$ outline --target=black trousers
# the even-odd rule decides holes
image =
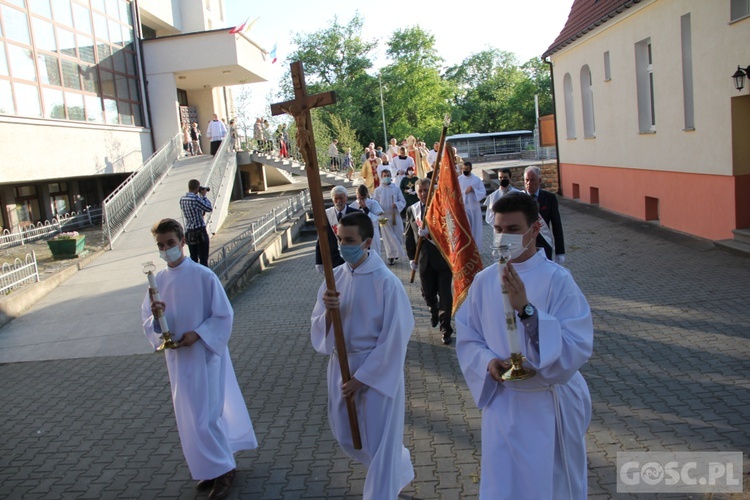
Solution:
[[[423,297],[431,312],[436,308],[438,311],[439,327],[440,331],[444,336],[450,335],[454,332],[451,325],[452,295],[452,274],[450,269],[440,270],[433,268],[428,261],[426,254],[422,254],[420,258],[420,267],[419,272]],[[422,258],[427,261],[423,265]]]
[[[210,144],[210,153],[213,157],[217,153],[220,146],[222,142],[221,140],[217,141],[211,141]]]
[[[204,266],[208,266],[209,246],[209,240],[207,231],[205,227],[195,230],[188,230],[188,233],[200,233],[196,235],[198,242],[194,244],[189,243],[192,239],[190,235],[186,235],[190,256],[193,261],[198,262]]]

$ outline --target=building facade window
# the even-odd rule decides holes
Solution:
[[[608,51],[604,52],[604,71],[605,81],[607,82],[611,80],[611,74],[610,57],[610,53],[611,52]]]
[[[69,213],[70,209],[68,187],[66,182],[61,182],[57,183],[52,183],[47,185],[50,193],[50,203],[51,213],[55,217]]]
[[[44,0],[0,5],[0,113],[4,114],[122,125],[143,126],[141,98],[138,89],[140,79],[137,68],[131,1],[125,0]]]
[[[655,132],[656,128],[653,60],[651,39],[649,38],[635,44],[636,80],[639,127],[639,132],[644,133]]]
[[[694,111],[693,67],[692,58],[691,15],[689,13],[681,16],[681,42],[683,93],[684,113],[684,130],[694,130],[695,126]]]
[[[16,217],[18,221],[19,227],[24,228],[31,226],[41,221],[41,214],[36,186],[32,185],[14,187]]]
[[[581,69],[580,75],[581,95],[582,107],[583,115],[584,135],[585,138],[591,138],[595,137],[595,131],[594,108],[592,82],[592,78],[590,69],[588,65],[584,65]]]
[[[750,16],[750,0],[731,0],[730,7],[730,23],[744,18]]]
[[[576,139],[576,133],[574,109],[574,103],[572,83],[572,79],[569,73],[566,73],[563,79],[564,95],[565,109],[566,127],[567,139]]]

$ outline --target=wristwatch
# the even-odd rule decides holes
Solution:
[[[521,320],[525,320],[532,316],[536,313],[536,308],[535,310],[534,306],[529,303],[523,307],[520,313],[519,312],[519,317]]]

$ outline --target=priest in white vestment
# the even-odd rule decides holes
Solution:
[[[395,259],[402,257],[406,257],[404,246],[404,229],[403,220],[400,214],[406,206],[406,201],[398,185],[393,184],[390,170],[383,170],[381,181],[381,185],[375,189],[373,196],[376,201],[380,204],[384,211],[384,216],[388,218],[387,224],[381,227],[381,232],[383,239],[383,249],[381,255],[388,259],[389,265],[393,265]]]
[[[372,242],[369,248],[379,256],[381,255],[381,238],[379,226],[379,218],[383,215],[384,211],[378,202],[369,196],[369,192],[366,186],[362,184],[357,187],[356,201],[349,204],[350,208],[361,210],[369,216],[373,224],[373,237]]]
[[[593,347],[593,325],[589,305],[568,270],[546,259],[544,251],[536,251],[535,242],[539,229],[537,205],[529,195],[519,192],[503,196],[495,205],[495,246],[509,246],[512,257],[503,276],[516,317],[525,363],[537,371],[534,377],[521,381],[502,381],[501,375],[508,367],[506,361],[511,353],[504,314],[499,268],[497,263],[479,273],[475,278],[465,301],[456,315],[457,355],[463,373],[477,406],[482,410],[482,457],[480,498],[489,500],[525,498],[544,499],[585,499],[587,494],[587,468],[585,436],[591,417],[591,401],[587,384],[578,370],[590,358]]]
[[[459,183],[463,196],[464,205],[471,228],[472,234],[478,248],[481,248],[483,227],[482,223],[481,202],[486,196],[486,189],[481,179],[472,173],[472,163],[466,160],[461,166],[462,174],[458,178]]]
[[[233,369],[228,348],[228,342],[232,331],[233,309],[217,276],[208,268],[194,262],[182,254],[185,243],[182,226],[174,219],[163,219],[152,228],[161,256],[169,265],[155,276],[161,302],[152,302],[148,293],[142,305],[142,313],[145,336],[154,348],[161,344],[159,323],[153,315],[163,310],[170,331],[180,347],[164,350],[168,370],[177,427],[184,455],[193,478],[199,481],[197,489],[212,489],[210,499],[228,496],[236,465],[234,453],[243,450],[255,449],[258,445],[251,421]]]
[[[316,351],[330,356],[327,373],[329,425],[344,453],[368,467],[362,496],[366,499],[395,500],[401,490],[415,478],[409,451],[403,445],[405,401],[404,366],[407,347],[414,325],[411,305],[402,283],[368,247],[372,239],[372,222],[365,214],[355,213],[342,218],[337,236],[340,252],[346,263],[334,269],[337,294],[326,289],[325,282],[321,285],[311,319],[311,342]],[[348,383],[343,385],[329,310],[337,308],[340,312],[351,377]],[[363,449],[354,450],[345,397],[354,397]]]
[[[496,201],[500,199],[503,196],[512,192],[521,191],[511,185],[512,172],[510,168],[502,168],[498,174],[500,183],[500,187],[491,194],[486,197],[484,204],[486,208],[485,215],[485,222],[492,227],[494,227],[494,214],[492,207]]]

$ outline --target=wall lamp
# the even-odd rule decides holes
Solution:
[[[750,77],[750,65],[746,68],[742,68],[738,65],[737,71],[732,75],[734,81],[734,85],[737,90],[740,91],[744,88],[744,82],[746,77]]]

